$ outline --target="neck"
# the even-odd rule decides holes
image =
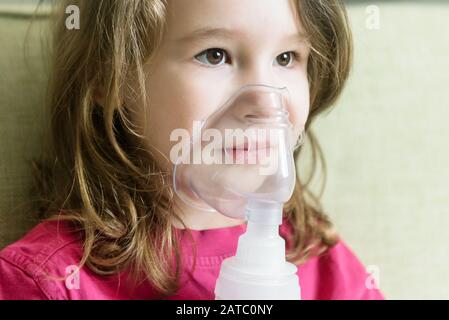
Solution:
[[[181,222],[176,219],[173,219],[173,226],[179,229],[183,229],[186,227],[193,230],[203,230],[219,228],[228,227],[244,224],[246,220],[240,220],[227,217],[217,212],[211,212],[203,211],[198,209],[192,208],[186,204],[180,199],[175,195],[175,203],[174,207],[178,216],[184,221],[185,227],[183,226]]]

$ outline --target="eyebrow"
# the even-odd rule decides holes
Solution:
[[[221,28],[204,27],[198,29],[191,32],[186,35],[175,40],[183,43],[187,43],[191,41],[200,40],[206,40],[212,38],[224,38],[231,39],[236,37],[240,37],[243,33],[240,31],[235,29]],[[308,38],[306,34],[302,32],[298,32],[284,37],[290,42],[297,42],[299,43],[308,42]]]
[[[175,40],[181,42],[189,42],[195,40],[202,40],[212,38],[232,38],[240,35],[241,34],[238,30],[223,28],[218,28],[204,27],[193,31],[184,36]]]

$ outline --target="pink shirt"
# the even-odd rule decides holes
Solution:
[[[65,276],[74,271],[70,266],[76,265],[80,260],[82,249],[82,242],[74,233],[70,233],[67,224],[63,222],[42,222],[36,226],[21,239],[0,251],[0,299],[152,299],[157,298],[155,290],[147,282],[134,286],[126,283],[126,270],[114,276],[106,277],[94,274],[85,266],[79,272],[78,277],[72,277],[67,280],[53,279],[47,275]],[[382,299],[383,297],[379,290],[367,288],[366,283],[369,276],[361,263],[344,242],[341,241],[320,257],[314,257],[298,267],[298,274],[302,292],[302,299]],[[244,225],[192,232],[197,244],[197,260],[196,267],[192,273],[189,267],[192,262],[192,251],[189,252],[190,243],[182,230],[178,230],[183,236],[181,243],[186,256],[181,289],[169,299],[214,299],[214,288],[222,260],[235,254],[238,237],[247,229]],[[282,236],[289,232],[285,220],[280,229]]]

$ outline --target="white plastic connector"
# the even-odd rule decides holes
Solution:
[[[301,294],[299,280],[296,274],[297,270],[295,265],[286,261],[285,252],[285,241],[279,236],[279,226],[282,221],[282,203],[268,203],[260,201],[248,202],[247,211],[248,222],[246,232],[239,238],[236,256],[224,260],[222,264],[219,277],[216,283],[215,294],[217,300],[247,300],[251,299],[262,300],[266,299],[275,300],[300,300]]]

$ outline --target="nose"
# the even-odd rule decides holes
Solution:
[[[271,119],[281,116],[281,112],[287,113],[290,97],[286,87],[282,80],[277,77],[274,71],[272,63],[268,61],[267,57],[262,56],[253,57],[246,59],[240,66],[238,76],[234,79],[238,81],[235,83],[240,89],[234,94],[235,116],[242,121],[259,121]]]
[[[288,96],[288,92],[286,88],[280,88],[267,85],[262,85],[247,85],[241,88],[235,95],[231,103],[230,109],[234,117],[239,121],[247,124],[254,123],[274,123],[285,120],[289,116],[286,107]]]

